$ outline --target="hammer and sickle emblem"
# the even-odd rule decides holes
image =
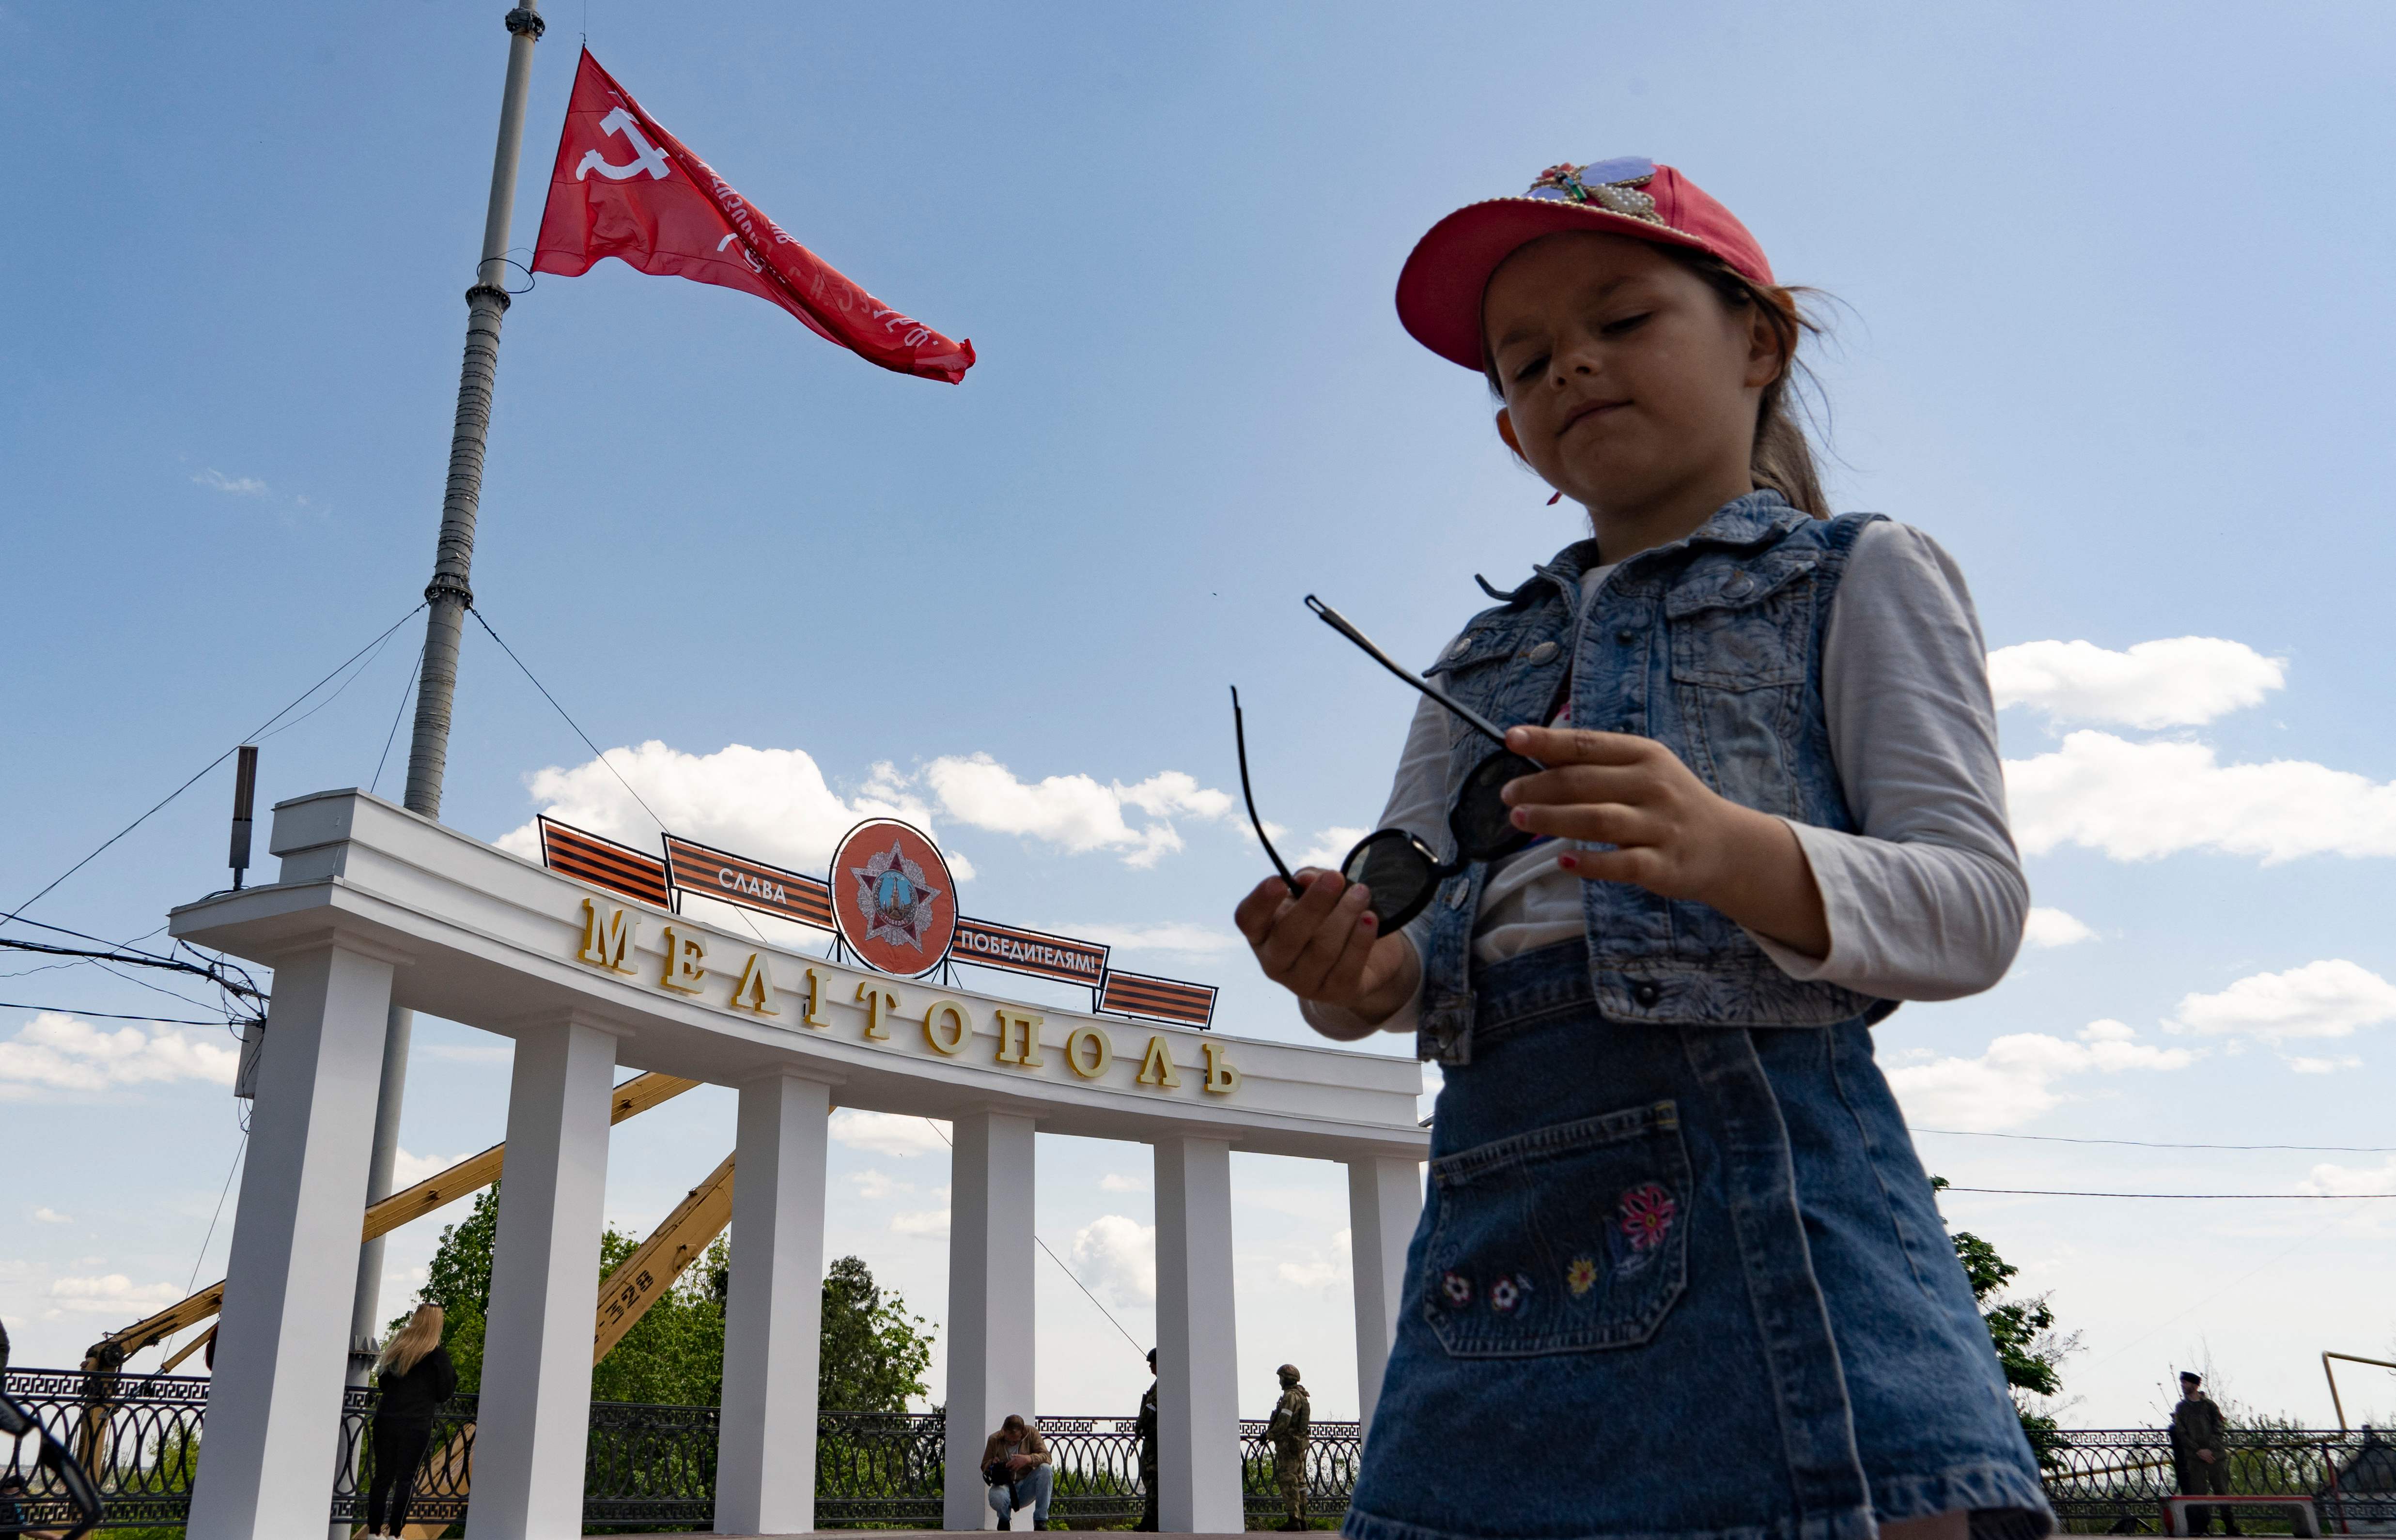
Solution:
[[[637,159],[620,165],[607,161],[597,149],[588,150],[577,168],[576,180],[582,180],[594,169],[610,180],[624,180],[646,171],[655,179],[667,179],[670,174],[664,151],[648,143],[632,114],[620,106],[603,118],[600,126],[606,133],[620,133],[637,152]]]

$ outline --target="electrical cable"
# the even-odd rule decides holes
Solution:
[[[203,977],[237,995],[263,1002],[267,997],[248,979],[246,970],[233,969],[243,976],[239,981],[226,977],[222,965],[195,964],[177,958],[130,951],[127,948],[99,951],[0,936],[0,949],[71,957],[105,964],[109,962],[179,972]]]
[[[2396,1147],[2317,1146],[2277,1144],[2222,1144],[2166,1142],[1924,1128],[1912,1128],[1912,1133],[2088,1145],[2102,1145],[2156,1148],[2243,1151],[2281,1150],[2305,1152],[2396,1153]]]
[[[20,920],[24,912],[180,795],[226,759],[232,757],[243,743],[252,742],[367,652],[374,649],[426,605],[421,601],[397,621],[290,702],[210,762],[176,789],[8,913],[0,916],[0,925]]]
[[[195,1019],[157,1017],[153,1016],[101,1012],[69,1006],[26,1002],[0,1002],[0,1009],[25,1009],[63,1014],[85,1017],[147,1022],[163,1025],[185,1025],[207,1027],[225,1026],[223,1019]]]
[[[1032,1238],[1042,1250],[1066,1275],[1135,1349],[1144,1357],[1149,1350],[1141,1348],[1138,1343],[1042,1238],[1034,1232]],[[925,1118],[926,1124],[953,1150],[953,1143],[934,1120]]]
[[[1940,1189],[1945,1192],[2093,1198],[2169,1200],[2359,1200],[2396,1198],[2396,1192],[2357,1193],[2172,1193],[1996,1188],[1950,1185]]]
[[[488,623],[478,607],[470,610],[477,621],[573,730],[598,761],[607,768],[663,832],[666,827],[661,819],[625,777],[605,756],[553,696]]]
[[[369,786],[369,794],[375,794],[395,737],[397,728],[405,713],[407,703],[415,690],[424,655],[424,648],[420,646],[418,657],[400,696],[392,724]]]

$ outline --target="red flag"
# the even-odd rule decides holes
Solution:
[[[574,277],[611,255],[646,274],[679,276],[757,294],[791,312],[818,334],[894,371],[955,383],[976,361],[971,342],[952,340],[876,299],[796,242],[646,113],[584,49],[568,107],[532,266],[534,271]]]

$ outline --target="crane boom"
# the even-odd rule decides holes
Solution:
[[[492,1147],[421,1182],[365,1209],[361,1241],[371,1240],[493,1183],[501,1177],[505,1143]],[[221,1310],[224,1285],[221,1280],[152,1316],[100,1339],[87,1350],[83,1366],[87,1372],[114,1372],[129,1357]],[[610,1125],[621,1122],[698,1085],[698,1081],[650,1071],[634,1077],[612,1088],[610,1106]]]

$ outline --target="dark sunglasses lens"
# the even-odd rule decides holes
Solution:
[[[1462,856],[1473,861],[1496,860],[1527,847],[1537,836],[1512,827],[1510,809],[1501,797],[1507,782],[1540,772],[1540,765],[1509,751],[1501,751],[1483,761],[1468,777],[1459,793],[1451,816],[1451,827]]]
[[[1412,837],[1398,830],[1384,830],[1359,843],[1342,863],[1341,874],[1348,882],[1366,883],[1372,893],[1371,909],[1385,928],[1400,925],[1418,911],[1435,885],[1435,865]]]

